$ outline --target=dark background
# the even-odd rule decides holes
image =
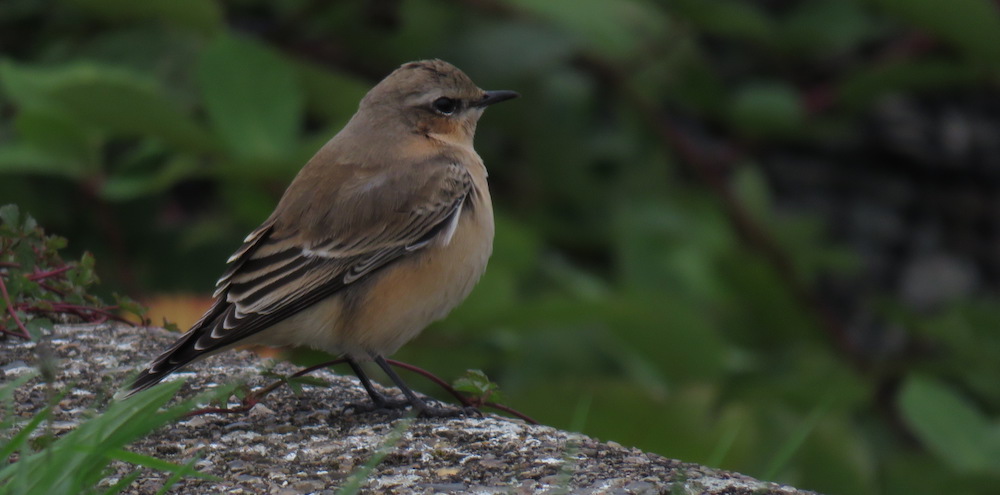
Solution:
[[[267,216],[299,167],[351,116],[364,92],[402,62],[437,56],[460,66],[484,89],[517,89],[524,97],[489,110],[480,123],[476,146],[489,168],[497,215],[497,240],[488,273],[465,304],[396,355],[450,379],[480,367],[503,387],[506,402],[545,423],[680,458],[833,494],[994,493],[1000,481],[1000,314],[995,298],[1000,280],[1000,7],[991,0],[546,0],[213,1],[209,0],[2,0],[0,12],[0,203],[17,203],[53,232],[68,237],[72,253],[94,252],[106,289],[140,297],[208,291],[245,234]]]

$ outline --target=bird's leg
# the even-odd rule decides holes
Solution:
[[[359,379],[363,387],[370,397],[376,409],[383,408],[390,408],[395,405],[392,401],[376,390],[375,390],[371,381],[358,362],[348,356],[347,362],[355,374]]]
[[[402,392],[407,400],[421,416],[430,417],[449,417],[462,416],[468,412],[461,408],[441,407],[432,407],[414,393],[390,366],[382,356],[375,356],[372,358],[397,386]]]

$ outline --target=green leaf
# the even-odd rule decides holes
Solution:
[[[34,318],[24,324],[31,336],[32,340],[37,341],[41,340],[44,336],[45,329],[51,329],[53,325],[52,321],[46,318]]]
[[[838,0],[815,0],[799,3],[791,14],[782,20],[782,48],[808,56],[837,56],[846,54],[877,33],[877,28],[872,18],[858,2]]]
[[[41,237],[41,232],[38,228],[37,221],[31,215],[26,213],[24,217],[22,225],[22,229],[27,232],[37,233],[39,235],[36,237]]]
[[[85,252],[82,256],[79,264],[75,266],[67,272],[67,277],[73,285],[82,290],[88,286],[96,283],[98,279],[94,269],[95,263],[95,259],[91,253]]]
[[[118,306],[119,310],[129,313],[139,318],[143,318],[148,311],[148,309],[140,303],[129,298],[118,294],[114,294],[115,305]]]
[[[53,112],[60,112],[58,106],[52,104],[47,93],[56,82],[55,69],[32,69],[18,65],[9,60],[2,60],[0,64],[0,86],[13,103],[23,107],[37,108],[42,107]]]
[[[931,32],[960,49],[971,58],[995,69],[1000,67],[1000,11],[995,2],[988,0],[950,0],[945,3],[935,0],[878,0],[877,3],[890,13],[898,15],[918,26]]]
[[[192,151],[212,151],[214,144],[208,131],[179,109],[179,105],[167,97],[166,91],[154,81],[134,73],[109,66],[89,63],[82,63],[45,69],[24,67],[7,62],[0,65],[0,78],[9,94],[21,105],[26,107],[64,113],[88,125],[119,135],[157,138]]]
[[[715,0],[711,1],[695,0],[675,0],[674,5],[681,16],[693,22],[699,27],[708,33],[738,39],[743,39],[758,42],[771,42],[776,29],[771,20],[756,6],[749,2],[734,0]]]
[[[667,290],[690,294],[701,294],[708,297],[721,291],[720,280],[714,268],[718,254],[729,249],[734,241],[715,210],[691,206],[683,210],[674,205],[659,201],[622,204],[618,209],[615,221],[615,238],[618,260],[619,276],[626,288],[633,288],[642,293],[651,294],[650,290]],[[686,314],[695,309],[681,302],[679,310]],[[666,311],[668,307],[658,306],[658,311]]]
[[[142,475],[144,474],[142,470],[138,470],[138,469],[118,480],[118,482],[108,487],[101,495],[111,495],[119,493],[123,491]]]
[[[0,174],[24,174],[59,177],[75,179],[85,176],[85,169],[81,163],[64,157],[43,149],[19,143],[4,146],[0,146]]]
[[[384,442],[379,446],[368,460],[360,467],[353,471],[336,493],[338,495],[353,495],[359,493],[361,490],[370,479],[376,467],[384,460],[386,456],[396,448],[402,440],[404,433],[408,430],[415,420],[415,417],[405,417],[400,420],[386,436]]]
[[[119,448],[100,452],[108,458],[118,460],[162,471],[174,473],[179,473],[203,479],[215,481],[219,481],[221,479],[210,474],[201,473],[194,469],[191,464],[181,465],[162,460],[155,457],[131,452]]]
[[[732,180],[733,190],[739,197],[743,206],[759,219],[768,218],[771,210],[771,201],[768,181],[759,167],[752,163],[744,163],[737,168]]]
[[[18,206],[14,204],[8,204],[0,207],[0,223],[10,228],[16,228],[19,224],[20,215]]]
[[[662,35],[665,29],[670,28],[670,20],[645,2],[629,0],[617,0],[613,2],[602,0],[506,0],[510,5],[552,22],[578,37],[579,41],[604,54],[620,57],[627,57],[636,53],[643,44]]]
[[[221,27],[223,18],[221,8],[214,0],[145,0],[141,1],[125,0],[70,0],[74,5],[111,20],[122,20],[139,19],[161,21],[177,26],[189,27],[206,33],[213,32]]]
[[[499,386],[491,381],[483,371],[479,370],[467,370],[464,375],[454,381],[453,386],[456,390],[467,393],[483,400],[492,400],[496,401],[499,394]]]
[[[83,78],[60,87],[52,92],[52,97],[84,121],[91,122],[111,132],[128,136],[147,136],[159,138],[190,151],[209,151],[214,147],[208,132],[188,116],[178,110],[178,105],[167,98],[164,90],[136,76],[127,73],[96,70],[90,78]]]
[[[0,445],[0,454],[4,459],[8,459],[11,454],[20,450],[25,443],[29,440],[30,436],[39,426],[44,421],[50,416],[53,411],[53,406],[48,406],[37,413],[15,434],[9,439],[5,438],[4,444]],[[0,481],[4,480],[5,475],[11,468],[9,467],[0,471]],[[4,486],[0,483],[0,487]]]
[[[47,236],[45,239],[45,247],[46,251],[52,255],[55,255],[55,252],[68,246],[67,238],[56,236]]]
[[[349,75],[335,72],[316,64],[300,61],[294,61],[294,67],[310,109],[317,111],[325,117],[332,120],[331,124],[339,128],[354,114],[358,107],[358,103],[368,91],[369,85],[363,81]]]
[[[10,275],[5,274],[7,289],[9,293],[14,299],[23,300],[40,296],[41,290],[37,283],[29,281],[23,273],[15,273]],[[22,267],[27,266],[31,266],[20,259],[19,263]],[[25,316],[19,314],[19,318],[23,321]]]
[[[184,469],[175,471],[163,484],[161,488],[157,491],[156,495],[164,495],[184,476],[189,474],[211,481],[221,481],[222,479],[214,476],[198,472],[194,467],[196,463],[200,460],[200,456],[195,456],[182,466],[186,469]]]
[[[32,370],[15,378],[9,379],[10,381],[0,386],[0,405],[2,405],[0,417],[0,433],[18,423],[21,418],[13,413],[13,400],[14,394],[18,388],[39,375],[38,370]],[[5,436],[4,442],[0,444],[0,456],[5,459],[9,458],[10,453],[16,450],[18,446],[14,444],[12,438]],[[25,435],[31,434],[29,430]]]
[[[34,370],[12,379],[9,383],[4,384],[0,389],[0,403],[4,403],[12,398],[14,393],[17,388],[26,383],[38,375],[38,372]]]
[[[997,426],[989,422],[975,406],[946,385],[934,379],[918,376],[911,376],[902,387],[899,398],[899,404],[903,417],[926,446],[954,469],[965,472],[997,472],[1000,467],[996,462],[1000,457],[1000,438],[997,434]]]
[[[748,83],[739,89],[733,98],[730,117],[731,122],[744,133],[755,137],[792,134],[802,126],[805,116],[798,94],[793,88],[782,82],[768,82]]]
[[[514,78],[532,79],[542,74],[552,75],[550,68],[557,67],[569,60],[579,48],[579,40],[570,33],[554,30],[549,26],[535,22],[511,22],[485,25],[465,32],[459,42],[464,52],[476,54],[467,61],[462,60],[462,68],[470,74],[475,74],[477,79],[490,80],[510,80]]]
[[[492,385],[485,373],[480,370],[467,370],[465,376],[459,378],[454,382],[454,386],[457,390],[477,393],[488,389],[490,385]]]
[[[102,197],[114,201],[127,201],[164,191],[181,181],[193,175],[198,169],[198,164],[188,156],[179,156],[169,162],[158,170],[143,174],[131,174],[125,173],[113,175],[106,179],[101,190]]]
[[[19,461],[0,471],[0,480],[9,481],[11,485],[22,484],[28,493],[83,493],[82,488],[99,480],[110,459],[103,456],[94,456],[92,452],[104,452],[119,448],[182,414],[184,410],[173,408],[164,412],[158,411],[172,396],[183,383],[170,383],[142,392],[131,399],[112,403],[104,413],[85,422],[69,433],[59,438],[42,451],[21,457]],[[58,471],[53,470],[52,466],[58,466]],[[191,404],[184,404],[187,409]]]
[[[939,58],[926,58],[917,60],[904,60],[897,63],[878,64],[849,75],[841,82],[838,91],[839,98],[847,105],[860,109],[887,93],[954,87],[960,87],[978,80],[979,76],[976,70],[951,59]]]
[[[73,173],[85,170],[87,164],[97,160],[97,141],[92,131],[88,131],[85,125],[62,112],[56,112],[35,108],[23,108],[15,119],[15,126],[22,142],[49,155],[60,157],[67,163],[73,166]]]
[[[89,270],[93,270],[96,264],[96,260],[92,254],[88,252],[86,252],[82,255],[80,263],[80,267]]]
[[[240,38],[221,36],[202,53],[198,66],[198,77],[209,119],[232,153],[241,158],[256,161],[280,160],[294,151],[303,113],[304,97],[293,67],[274,51],[256,42]]]
[[[794,456],[825,417],[828,416],[836,398],[836,394],[832,391],[828,391],[826,397],[821,403],[816,405],[812,412],[801,423],[790,437],[784,441],[780,448],[774,453],[768,467],[764,472],[761,479],[774,479],[782,470],[787,468]]]

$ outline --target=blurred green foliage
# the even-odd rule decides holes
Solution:
[[[0,417],[0,434],[4,440],[0,447],[0,456],[14,462],[6,462],[0,473],[0,495],[57,494],[83,494],[100,493],[110,495],[120,493],[145,473],[141,467],[173,473],[156,494],[166,493],[181,477],[213,478],[198,472],[193,466],[197,456],[185,465],[179,465],[148,456],[127,451],[126,447],[132,442],[195,409],[199,400],[214,399],[233,390],[230,386],[221,394],[203,395],[166,407],[183,382],[171,383],[139,394],[135,400],[114,402],[98,413],[83,421],[70,432],[57,437],[48,424],[54,409],[69,390],[57,392],[54,387],[49,387],[49,405],[26,420],[12,413],[15,389],[29,382],[36,375],[28,374],[0,387],[0,401],[6,413]],[[140,467],[118,479],[108,479],[109,465],[115,461],[124,461]]]
[[[92,294],[90,288],[98,282],[95,272],[95,261],[92,255],[85,253],[80,261],[64,261],[57,252],[66,246],[66,239],[56,236],[46,236],[44,231],[30,215],[22,215],[16,205],[2,205],[0,209],[0,293],[4,303],[0,311],[0,335],[37,340],[43,338],[43,329],[51,328],[54,319],[66,321],[103,322],[113,318],[125,321],[117,313],[128,313],[140,320],[147,310],[127,298],[115,296],[116,305],[108,305]]]
[[[477,146],[490,169],[497,211],[497,239],[489,270],[466,304],[396,355],[449,378],[478,367],[500,382],[510,405],[555,426],[578,426],[591,435],[832,494],[993,493],[1000,480],[1000,313],[991,301],[960,301],[932,318],[914,316],[887,301],[882,314],[935,352],[886,357],[865,355],[841,342],[806,293],[821,274],[850,272],[860,265],[853,252],[830,243],[818,218],[777,212],[752,151],[770,146],[840,142],[863,131],[858,121],[884,94],[995,87],[1000,68],[1000,13],[990,0],[832,0],[790,1],[682,0],[380,0],[339,2],[239,0],[5,0],[0,9],[0,203],[14,203],[101,260],[102,278],[137,295],[163,291],[208,291],[242,236],[266,217],[301,164],[349,118],[366,89],[405,60],[438,57],[454,62],[487,89],[517,89],[525,98],[491,110],[478,127]],[[674,115],[727,137],[729,143],[694,143],[677,132]],[[935,40],[933,50],[908,52],[884,48],[910,38]],[[717,171],[734,142],[752,152]],[[814,80],[826,81],[818,93],[803,91]]]

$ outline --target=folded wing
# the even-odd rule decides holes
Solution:
[[[291,210],[297,213],[314,208],[327,208],[311,220],[304,215],[294,218],[282,217],[278,211],[250,235],[229,260],[229,267],[217,283],[214,305],[192,328],[145,369],[130,387],[129,395],[156,384],[170,373],[198,357],[229,346],[303,310],[402,258],[435,242],[449,242],[469,194],[475,194],[470,175],[461,164],[437,159],[391,175],[353,174],[335,189],[320,198],[331,204],[305,205]],[[353,221],[344,215],[361,217],[362,221]],[[326,224],[316,229],[316,217]]]

